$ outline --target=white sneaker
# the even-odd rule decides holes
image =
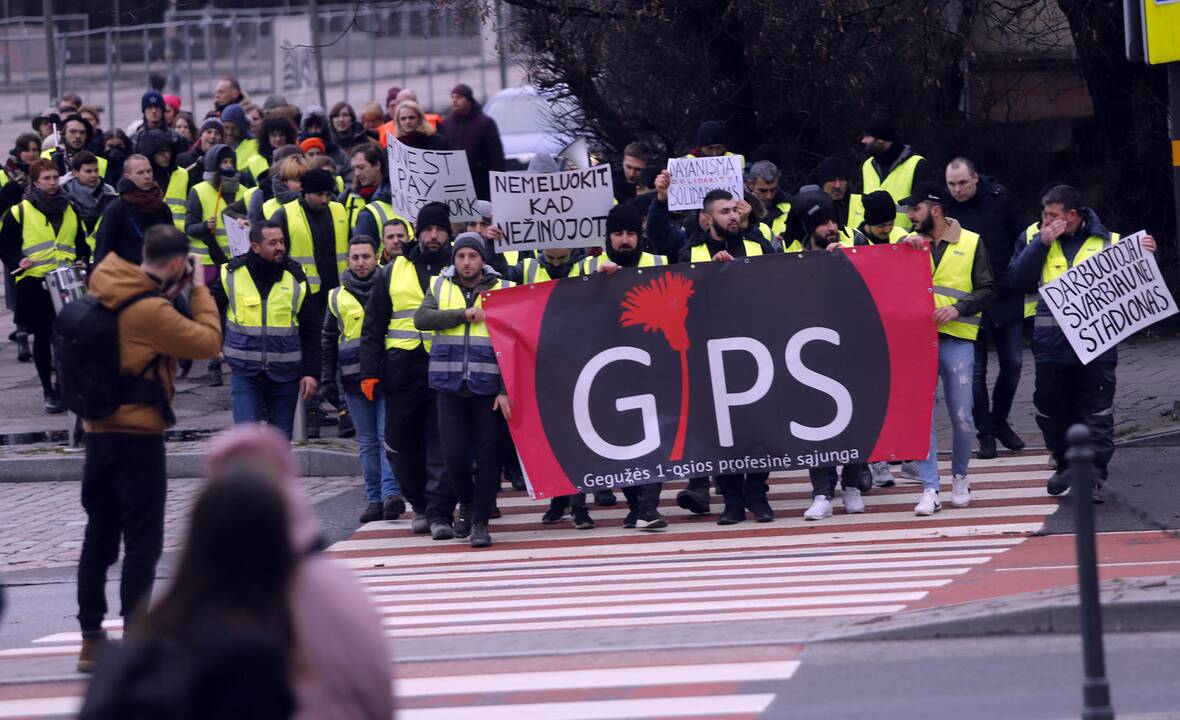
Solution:
[[[925,489],[919,501],[915,507],[914,511],[917,516],[930,516],[937,512],[942,508],[939,499],[938,491],[934,489]]]
[[[844,488],[842,492],[842,498],[844,509],[847,514],[856,514],[865,512],[865,505],[860,490],[856,488]]]
[[[954,475],[952,481],[952,485],[951,504],[957,508],[964,508],[970,505],[971,497],[967,476]]]
[[[872,482],[875,487],[892,487],[895,483],[894,477],[887,462],[875,462],[870,465],[872,476]]]
[[[820,520],[832,516],[833,510],[831,501],[825,495],[821,495],[815,497],[811,506],[805,511],[803,516],[805,520]]]
[[[920,469],[918,461],[903,461],[900,467],[900,474],[902,478],[913,480],[920,480]]]

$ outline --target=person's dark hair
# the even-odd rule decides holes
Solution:
[[[40,136],[34,132],[27,132],[19,135],[14,144],[14,155],[18,155],[27,148],[30,143],[35,143],[39,152],[41,150],[42,140]]]
[[[378,145],[368,143],[355,146],[350,154],[350,158],[359,154],[363,155],[364,159],[371,165],[381,166],[384,177],[386,158],[386,153]]]
[[[190,525],[174,581],[158,604],[148,612],[141,623],[131,625],[133,638],[167,637],[183,642],[202,633],[208,621],[224,620],[270,633],[286,650],[289,662],[295,640],[288,595],[296,565],[290,537],[288,513],[285,500],[272,473],[256,462],[239,461],[231,463],[213,477],[198,499],[190,517]]]
[[[69,104],[77,110],[81,108],[83,101],[79,94],[71,91],[67,91],[61,95],[59,104]]]
[[[220,79],[226,82],[235,90],[240,93],[243,92],[239,81],[237,78],[228,76]]]
[[[83,150],[72,157],[69,164],[70,169],[75,172],[79,171],[84,166],[90,164],[97,164],[97,158],[91,151]]]
[[[262,123],[260,135],[258,142],[266,148],[275,149],[271,146],[269,137],[272,132],[279,131],[283,132],[287,140],[286,145],[294,145],[298,134],[297,130],[292,122],[284,116],[272,116],[264,118]]]
[[[640,141],[630,142],[624,149],[623,155],[634,157],[645,162],[650,162],[653,158],[653,154],[647,144]]]
[[[1083,199],[1079,191],[1074,187],[1067,185],[1058,185],[1046,191],[1041,200],[1041,205],[1046,206],[1052,204],[1060,204],[1065,212],[1072,210],[1080,211],[1084,205]]]
[[[706,194],[703,200],[703,210],[707,212],[711,211],[711,207],[713,203],[719,200],[731,200],[735,197],[727,190],[718,188],[713,190]]]
[[[149,227],[144,233],[143,250],[143,256],[146,262],[157,264],[170,260],[178,256],[187,256],[190,250],[190,239],[172,224],[157,224]]]
[[[368,235],[363,234],[359,234],[352,237],[349,242],[350,247],[358,244],[370,246],[375,254],[378,250],[378,241]]]
[[[113,128],[103,132],[103,145],[113,139],[118,139],[123,143],[126,150],[131,150],[131,142],[129,136],[121,129],[117,128]]]
[[[45,158],[39,158],[31,163],[27,174],[31,182],[35,182],[39,179],[40,175],[51,170],[57,172],[58,168],[51,159]]]
[[[409,233],[409,226],[408,222],[400,218],[392,218],[385,221],[381,229],[383,235],[386,228],[392,225],[401,225]]]
[[[181,120],[185,120],[192,130],[194,140],[199,140],[200,132],[200,126],[196,121],[194,116],[191,112],[185,111],[178,111],[174,120],[173,126],[174,125]]]
[[[765,206],[759,197],[752,192],[746,191],[743,198],[751,207],[750,217],[756,222],[760,222],[766,217],[767,213]]]
[[[965,157],[960,156],[954,158],[948,163],[947,167],[960,166],[965,167],[969,174],[969,175],[973,176],[977,175],[977,170],[973,161]]]
[[[351,105],[351,104],[345,101],[340,101],[333,105],[329,113],[329,119],[336,117],[340,112],[342,110],[348,110],[354,121],[358,120],[356,111]]]
[[[263,231],[266,229],[279,229],[281,232],[281,227],[278,223],[268,220],[252,223],[249,234],[249,239],[251,243],[261,243],[263,240]]]

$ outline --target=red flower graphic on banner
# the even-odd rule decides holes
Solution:
[[[688,353],[690,342],[686,327],[689,299],[694,293],[692,281],[678,273],[668,273],[646,284],[635,287],[628,291],[624,300],[621,304],[624,311],[619,320],[623,327],[642,325],[645,332],[661,332],[671,348],[679,354],[681,379],[681,399],[678,425],[670,460],[682,460],[687,428],[690,403],[690,388],[688,368]]]

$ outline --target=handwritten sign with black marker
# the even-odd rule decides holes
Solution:
[[[582,170],[548,173],[518,173],[491,172],[491,197],[494,217],[503,234],[496,247],[496,251],[557,248],[602,247],[606,238],[606,218],[614,203],[613,187],[610,166],[604,164]]]
[[[388,134],[388,159],[392,204],[397,213],[407,218],[416,218],[421,207],[430,202],[446,203],[452,221],[477,221],[482,216],[474,207],[476,196],[465,150],[445,151],[420,149],[407,146]]]

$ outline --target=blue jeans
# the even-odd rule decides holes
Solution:
[[[953,442],[952,471],[954,475],[966,476],[973,443],[974,425],[972,420],[974,347],[974,342],[939,334],[939,372],[952,428]],[[939,478],[937,460],[937,436],[935,419],[937,411],[937,402],[932,415],[930,452],[928,458],[918,462],[923,489],[939,489]]]
[[[242,377],[236,372],[231,375],[231,398],[234,424],[239,424],[264,421],[285,433],[289,440],[292,436],[294,419],[299,393],[299,379],[283,382],[276,382],[264,373],[260,373],[251,377]]]
[[[1006,425],[1021,376],[1023,345],[1023,324],[1017,320],[1002,326],[994,326],[985,314],[981,319],[980,332],[975,344],[975,358],[973,388],[974,403],[973,416],[976,428],[980,436],[994,436],[998,428]],[[989,403],[987,383],[988,347],[989,341],[994,342],[998,359],[999,371]]]
[[[369,401],[364,395],[345,392],[344,397],[355,427],[361,465],[367,499],[369,503],[380,502],[392,496],[402,494],[383,448],[385,417],[385,397],[379,393],[375,401]]]

